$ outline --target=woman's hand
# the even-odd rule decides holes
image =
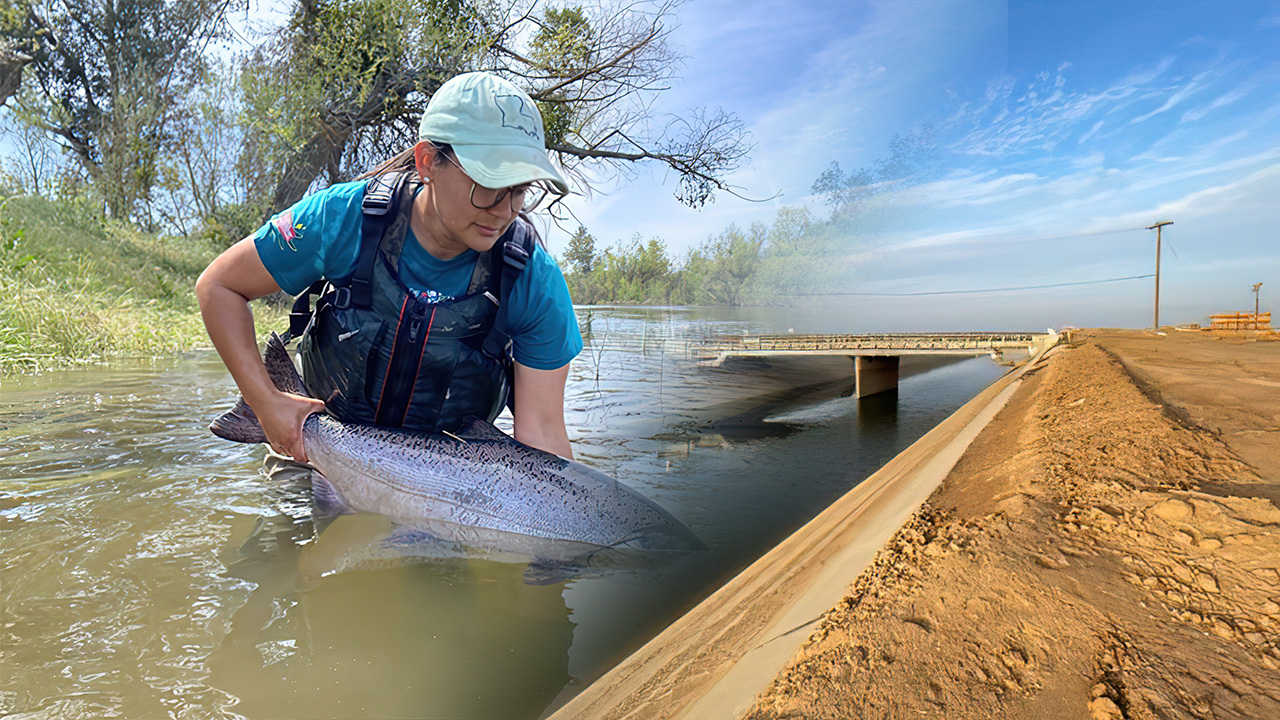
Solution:
[[[297,463],[308,463],[303,440],[303,425],[307,417],[315,413],[324,412],[325,404],[321,400],[278,391],[258,401],[262,407],[253,406],[260,423],[271,447],[276,453],[292,457]]]

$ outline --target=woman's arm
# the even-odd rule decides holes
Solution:
[[[255,412],[272,447],[300,462],[307,461],[302,441],[302,424],[308,415],[325,410],[321,400],[283,393],[275,388],[267,373],[257,347],[253,316],[248,301],[281,290],[260,259],[252,238],[245,238],[218,256],[201,275],[196,284],[196,293],[207,332],[246,401]]]
[[[515,438],[524,444],[547,451],[568,459],[574,459],[564,420],[564,392],[568,374],[568,365],[552,370],[539,370],[514,362],[514,424]]]

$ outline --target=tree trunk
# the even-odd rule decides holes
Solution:
[[[17,93],[21,85],[21,77],[23,68],[32,61],[31,57],[19,52],[0,46],[0,107],[4,106],[11,97]]]
[[[291,157],[284,164],[284,168],[274,194],[272,205],[263,221],[301,200],[310,186],[328,166],[334,154],[341,154],[351,134],[351,129],[338,129],[328,126],[322,126],[320,131]]]

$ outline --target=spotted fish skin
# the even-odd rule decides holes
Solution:
[[[692,533],[663,509],[622,483],[586,466],[522,444],[477,419],[454,438],[444,434],[418,434],[371,427],[346,425],[326,416],[313,414],[304,425],[304,444],[310,461],[328,479],[347,508],[402,519],[427,518],[463,525],[603,546],[684,544],[693,548]]]
[[[689,550],[706,548],[686,526],[658,505],[619,481],[584,465],[523,444],[483,420],[473,419],[455,434],[425,433],[344,423],[324,414],[313,414],[303,424],[303,441],[309,462],[321,475],[315,487],[339,511],[377,513],[400,521],[428,520],[598,546],[664,550]],[[234,409],[215,420],[210,429],[219,436],[240,442],[265,442],[256,418],[243,400]],[[303,385],[282,342],[273,334],[263,360],[278,388],[297,393]]]

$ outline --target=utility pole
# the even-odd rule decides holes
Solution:
[[[1175,224],[1171,221],[1163,221],[1148,227],[1145,229],[1157,229],[1157,235],[1156,262],[1155,271],[1155,291],[1154,314],[1154,323],[1153,327],[1155,332],[1159,333],[1159,294],[1160,272],[1161,246],[1161,231],[1164,226]]]
[[[1259,293],[1260,287],[1264,284],[1261,282],[1253,284],[1252,289],[1255,295],[1254,329],[1257,329],[1259,324]]]

